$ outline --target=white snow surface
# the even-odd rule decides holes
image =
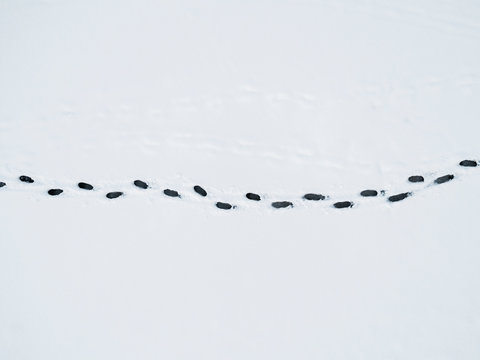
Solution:
[[[0,181],[7,183],[0,191],[0,359],[95,359],[380,359],[480,359],[480,239],[478,221],[480,210],[480,168],[458,167],[460,159],[480,160],[480,2],[471,0],[370,0],[120,1],[0,0]],[[326,201],[308,202],[301,198],[307,191],[330,196]],[[385,197],[361,198],[359,192],[365,189],[386,190]],[[398,203],[389,203],[386,197],[401,192],[413,192],[412,196]],[[276,200],[293,201],[293,208],[276,210],[269,205]],[[435,177],[453,173],[456,179],[441,185],[432,184]],[[354,208],[334,209],[333,201],[353,200]],[[215,201],[231,202],[236,208],[225,212],[215,208]],[[149,182],[151,188],[143,191],[131,185],[136,178]],[[180,191],[182,198],[167,198],[162,192],[166,187]],[[191,190],[198,183],[210,193],[204,199]],[[108,191],[123,191],[126,195],[114,200],[104,198]],[[424,175],[425,184],[409,184],[408,176]],[[95,185],[91,193],[77,188],[79,180]],[[263,201],[246,200],[245,192],[259,193]],[[48,196],[48,188],[63,188],[60,196]],[[17,178],[29,174],[36,183],[24,184]]]

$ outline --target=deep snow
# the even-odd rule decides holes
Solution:
[[[478,230],[480,168],[458,166],[462,159],[480,160],[480,5],[474,1],[319,1],[81,1],[4,1],[0,3],[0,181],[7,183],[0,190],[0,359],[407,359],[478,359],[480,355],[480,244]],[[307,193],[328,195],[325,200],[309,201],[301,198]],[[273,209],[272,201],[292,201],[293,207]],[[352,201],[355,206],[335,210],[334,202]],[[402,201],[390,203],[389,196],[412,192]],[[362,197],[361,190],[377,189],[378,197]],[[435,185],[434,180],[451,173],[454,180]],[[228,211],[216,208],[217,201],[236,206]],[[137,178],[148,183],[148,190],[132,185]],[[209,194],[202,198],[192,186],[201,185]],[[77,187],[80,181],[94,185],[92,192]],[[181,198],[165,196],[164,189],[177,190]],[[32,176],[34,184],[19,181],[19,175]],[[412,175],[424,176],[425,182],[408,182]],[[106,193],[123,192],[121,197],[107,200]],[[246,193],[259,194],[261,201],[248,200]],[[63,193],[50,197],[48,189],[63,189]]]

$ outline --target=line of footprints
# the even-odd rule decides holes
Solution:
[[[388,201],[393,202],[397,202],[405,199],[413,195],[412,191],[393,195],[388,197]],[[303,196],[303,200],[314,201],[319,201],[327,199],[325,195],[313,193],[308,193]],[[275,201],[270,204],[274,209],[288,208],[293,207],[292,201]],[[340,201],[334,203],[332,207],[340,209],[345,208],[350,208],[354,206],[353,201]],[[434,184],[442,184],[454,179],[454,175],[448,174],[434,179]],[[236,206],[225,202],[216,202],[216,207],[223,210],[228,210],[236,208]],[[360,192],[361,197],[376,197],[379,193],[377,190],[365,190]],[[462,160],[459,165],[465,167],[476,167],[480,164],[474,160]],[[419,175],[409,176],[408,181],[412,183],[423,183],[425,180],[423,176]],[[134,180],[133,185],[146,191],[150,186],[142,180]],[[180,198],[182,197],[176,190],[168,189],[164,189],[163,192],[166,196]],[[207,191],[199,185],[194,185],[193,190],[200,196],[207,197]],[[119,191],[113,191],[106,194],[106,198],[111,199],[115,199],[125,194]],[[83,182],[79,182],[78,187],[89,192],[95,188],[90,184]],[[246,198],[252,201],[261,201],[260,195],[253,193],[246,193]],[[63,193],[63,189],[56,188],[47,190],[48,195],[57,196]],[[34,180],[28,176],[23,175],[19,177],[20,182],[28,183],[34,183]],[[6,183],[0,181],[0,188],[5,187]],[[384,195],[385,191],[381,190],[380,194]]]

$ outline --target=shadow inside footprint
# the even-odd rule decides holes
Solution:
[[[408,179],[409,182],[414,183],[419,183],[424,182],[424,177],[419,175],[413,175],[415,176],[410,176]]]
[[[179,193],[177,191],[169,189],[165,189],[163,192],[166,196],[173,197],[180,197]]]
[[[143,181],[139,180],[136,180],[132,183],[137,187],[138,187],[142,189],[146,189],[148,188],[148,184]]]
[[[6,184],[5,182],[4,182],[0,182],[0,188],[1,188],[7,185]]]
[[[277,201],[279,202],[274,202],[270,205],[273,205],[271,206],[277,209],[284,208],[293,207],[293,203],[288,201]]]
[[[332,205],[336,208],[350,208],[354,206],[353,202],[347,201],[340,201],[342,202],[337,202]]]
[[[403,200],[412,195],[412,193],[408,192],[404,193],[402,193],[395,195],[389,197],[388,200],[391,202],[397,202]]]
[[[34,183],[34,181],[31,177],[23,175],[19,177],[19,180],[26,183]]]
[[[360,195],[364,197],[376,197],[378,194],[379,193],[375,190],[365,190],[360,193]]]
[[[258,194],[252,193],[247,193],[246,196],[247,199],[254,201],[260,201],[261,199],[261,198]]]
[[[79,181],[78,186],[80,189],[89,190],[93,190],[93,186],[87,183],[81,182],[80,183]]]
[[[217,202],[216,205],[217,208],[225,210],[229,210],[235,207],[231,205],[232,204],[221,202]]]
[[[56,196],[61,194],[62,192],[63,194],[63,190],[61,189],[50,189],[49,191],[48,189],[48,194],[52,196]]]
[[[440,178],[435,179],[434,183],[437,184],[442,184],[452,180],[453,178],[454,180],[454,175],[450,174],[439,177]]]
[[[106,197],[109,199],[114,199],[119,197],[123,195],[123,192],[110,192],[106,194]]]
[[[201,187],[202,186],[197,185],[196,184],[193,188],[196,193],[204,197],[208,196],[207,195],[207,194],[206,190]]]
[[[303,199],[311,201],[317,201],[324,200],[327,198],[323,195],[321,194],[309,193],[308,193],[303,196]]]

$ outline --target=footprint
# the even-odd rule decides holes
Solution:
[[[337,202],[332,205],[336,208],[350,208],[354,206],[353,202],[347,201],[340,201],[342,202]]]
[[[247,193],[246,196],[247,199],[255,201],[260,201],[261,199],[261,198],[258,194],[252,193]]]
[[[229,210],[233,208],[233,206],[231,204],[222,202],[217,202],[216,205],[217,208],[225,210]]]
[[[61,189],[50,189],[49,191],[48,189],[48,194],[52,196],[56,196],[61,194],[62,192],[63,194],[63,190]]]
[[[132,183],[134,183],[134,185],[142,189],[146,189],[148,188],[148,184],[143,181],[139,180],[136,180]]]
[[[452,180],[453,178],[454,180],[454,175],[450,174],[449,175],[445,175],[440,177],[436,179],[435,179],[434,183],[438,184],[442,184]]]
[[[327,198],[324,195],[312,193],[308,193],[303,196],[303,199],[313,201],[325,200]]]
[[[464,160],[459,163],[460,166],[469,167],[476,167],[478,165],[476,161],[472,160]]]
[[[379,193],[375,190],[365,190],[360,193],[360,195],[364,197],[376,197],[378,194]]]
[[[409,182],[413,183],[417,183],[424,182],[424,177],[419,175],[413,175],[415,176],[410,176],[408,179]]]
[[[177,191],[169,189],[166,189],[163,191],[166,196],[173,197],[180,197],[179,193]]]
[[[119,197],[123,195],[123,192],[110,192],[106,194],[106,197],[109,199],[114,199]]]
[[[93,190],[93,186],[87,183],[83,182],[79,182],[78,185],[79,188],[86,190]]]
[[[201,187],[202,186],[197,185],[196,184],[193,188],[196,193],[204,197],[208,196],[207,195],[207,194],[206,190]]]
[[[26,183],[33,183],[34,181],[31,177],[23,175],[19,177],[19,180]]]
[[[288,201],[277,201],[279,202],[274,202],[270,205],[273,205],[271,206],[277,209],[291,207],[293,207],[293,203]]]
[[[402,193],[395,195],[389,197],[388,200],[391,202],[397,202],[403,200],[412,195],[412,193],[408,192],[404,193]]]
[[[4,182],[0,182],[0,188],[1,188],[7,185],[6,184],[5,182]]]

